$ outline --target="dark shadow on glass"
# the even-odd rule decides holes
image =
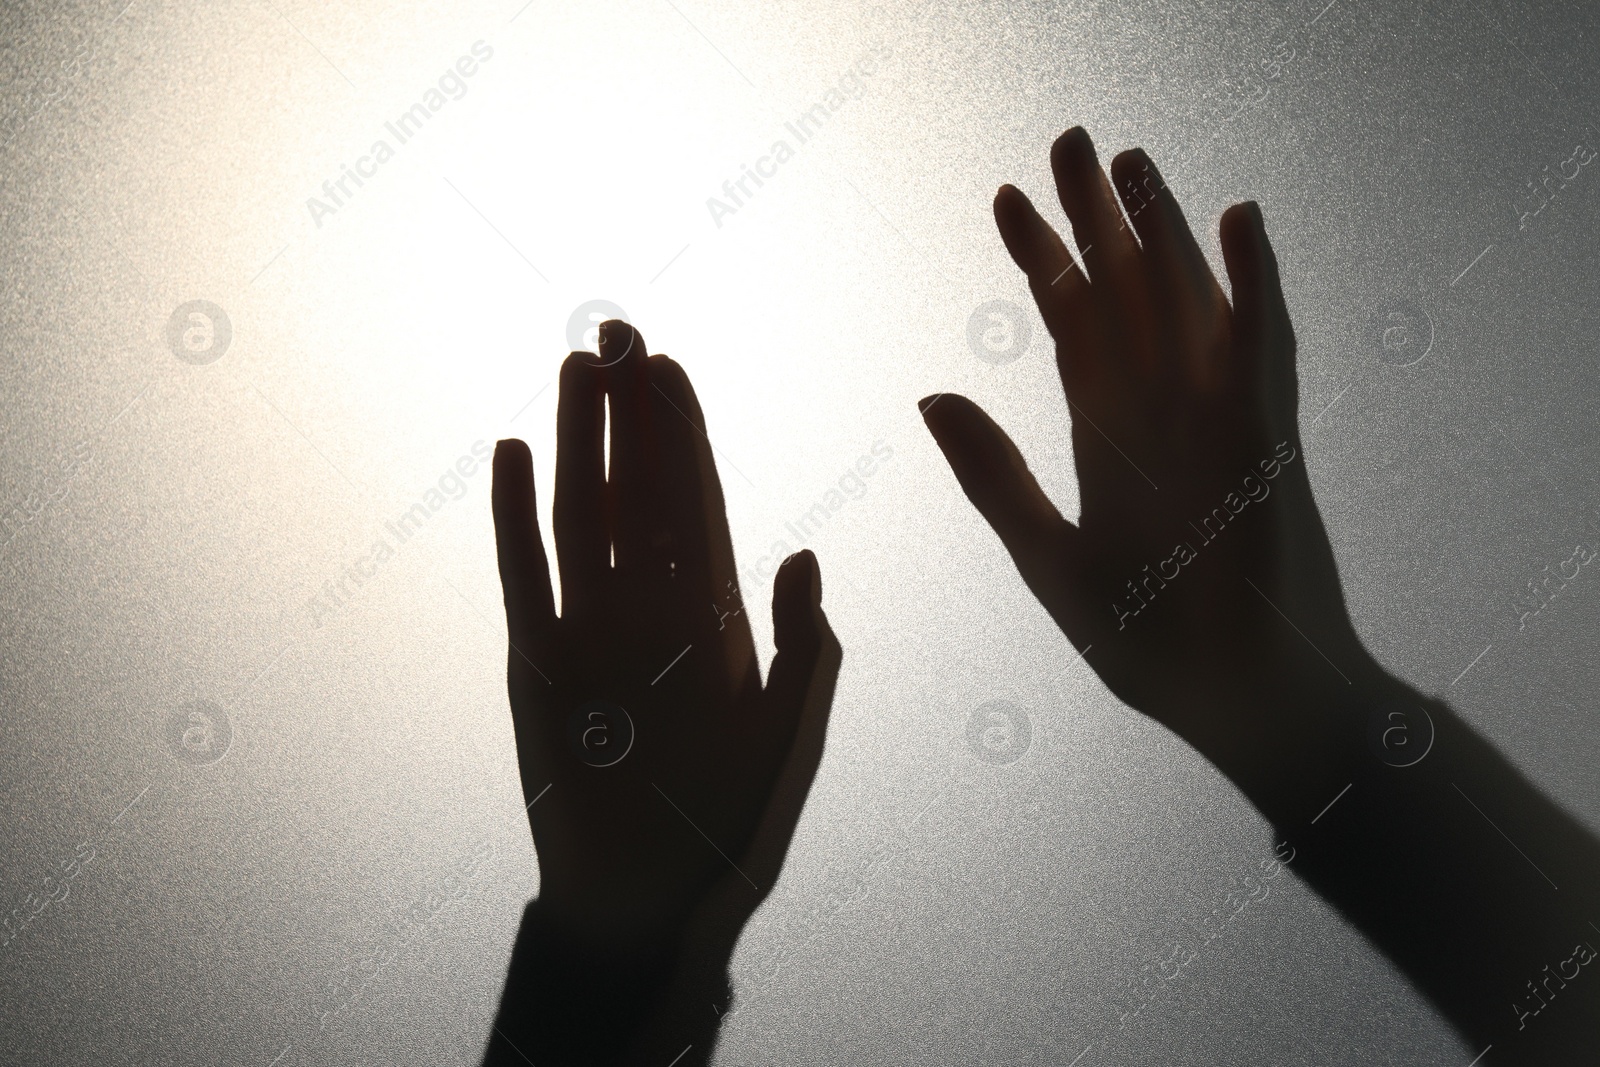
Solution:
[[[1444,705],[1391,676],[1362,645],[1346,610],[1333,554],[1312,494],[1299,427],[1294,335],[1261,212],[1255,203],[1232,206],[1221,218],[1220,239],[1233,300],[1226,298],[1159,171],[1140,149],[1118,154],[1107,177],[1086,132],[1076,127],[1056,140],[1050,162],[1078,257],[1018,189],[1003,186],[993,205],[1000,232],[1053,337],[1069,410],[1081,509],[1076,524],[1059,515],[1007,435],[977,406],[955,394],[924,398],[923,416],[962,487],[1008,549],[1021,575],[1076,648],[1118,698],[1181,735],[1242,789],[1282,836],[1276,853],[1409,975],[1470,1042],[1481,1064],[1594,1062],[1600,1030],[1600,973],[1589,974],[1600,939],[1596,841]]]
[[[1082,512],[1069,523],[1042,491],[1013,442],[978,406],[952,393],[924,398],[922,415],[961,485],[1069,640],[1116,696],[1184,738],[1232,780],[1277,829],[1275,853],[1398,965],[1459,1029],[1482,1065],[1592,1063],[1600,1025],[1596,841],[1444,705],[1391,676],[1363,646],[1347,613],[1333,554],[1313,497],[1299,428],[1294,333],[1258,205],[1230,207],[1219,231],[1232,299],[1223,292],[1155,165],[1139,149],[1117,155],[1108,178],[1085,131],[1073,128],[1056,141],[1050,159],[1076,253],[1018,189],[1003,186],[993,205],[1000,232],[1054,338],[1069,409]],[[541,867],[541,896],[527,908],[486,1062],[493,1064],[707,1063],[731,997],[726,967],[742,927],[773,885],[819,761],[841,652],[821,611],[819,566],[809,551],[790,558],[775,580],[773,611],[778,657],[761,685],[704,420],[686,375],[621,321],[604,325],[599,357],[574,352],[561,371],[554,520],[564,610],[558,618],[535,514],[531,460],[522,442],[502,441],[495,459],[494,511],[510,638],[509,685],[524,792]],[[610,471],[603,469],[609,399]]]
[[[774,884],[819,762],[841,653],[821,608],[820,570],[810,551],[789,558],[776,575],[772,601],[776,656],[762,685],[703,414],[685,372],[665,355],[648,356],[643,338],[624,321],[603,323],[598,355],[571,353],[561,371],[553,522],[563,603],[558,617],[538,526],[530,451],[520,440],[501,441],[494,460],[493,508],[509,635],[508,682],[521,777],[540,866],[540,894],[525,910],[486,1064],[702,1063],[708,1060],[730,996],[726,967],[741,929]]]

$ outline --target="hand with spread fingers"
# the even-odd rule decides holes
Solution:
[[[1335,564],[1306,477],[1296,417],[1295,340],[1260,211],[1254,204],[1233,206],[1221,219],[1221,244],[1234,297],[1230,305],[1164,180],[1142,150],[1125,151],[1112,162],[1116,194],[1086,133],[1075,127],[1057,140],[1050,156],[1056,184],[1082,264],[1021,191],[1005,185],[993,207],[1003,241],[1027,279],[1052,338],[1069,409],[1081,507],[1077,523],[1064,519],[1040,488],[1014,444],[983,411],[964,397],[944,393],[922,400],[925,420],[966,493],[997,532],[1033,592],[1113,693],[1177,731],[1243,784],[1270,791],[1276,757],[1318,745],[1333,725],[1310,716],[1286,717],[1271,706],[1282,663],[1338,686],[1369,669],[1343,605]]]
[[[1116,695],[1184,737],[1238,785],[1285,839],[1276,854],[1406,972],[1489,1063],[1563,1064],[1589,1059],[1600,1024],[1600,984],[1554,999],[1527,994],[1550,958],[1594,959],[1586,901],[1600,888],[1600,845],[1584,825],[1544,796],[1449,707],[1388,674],[1362,646],[1344,603],[1333,555],[1311,492],[1297,426],[1294,335],[1259,208],[1249,203],[1225,212],[1219,233],[1233,299],[1226,299],[1165,183],[1142,151],[1119,154],[1107,178],[1083,129],[1059,137],[1050,158],[1081,265],[1021,191],[1004,186],[994,201],[999,230],[1053,337],[1070,416],[1081,509],[1076,524],[1063,518],[1042,491],[1011,439],[972,402],[947,393],[922,400],[924,418],[962,487],[1010,552],[1023,578],[1083,657]]]
[[[818,563],[808,550],[786,560],[775,580],[772,602],[776,656],[762,685],[705,422],[687,374],[665,355],[647,356],[644,339],[624,321],[603,324],[598,354],[572,353],[561,368],[553,523],[563,605],[558,616],[538,524],[530,450],[519,440],[501,441],[494,462],[493,509],[509,636],[508,682],[521,779],[540,867],[540,893],[524,924],[489,1062],[627,1062],[678,1041],[685,1022],[668,1019],[673,989],[699,998],[691,1029],[704,1029],[724,966],[742,924],[771,889],[818,763],[841,652],[823,614]]]

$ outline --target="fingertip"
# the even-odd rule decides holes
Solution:
[[[646,356],[645,363],[649,378],[669,394],[678,395],[682,393],[688,381],[687,373],[680,363],[665,354],[654,354]]]
[[[1048,223],[1042,218],[1029,198],[1018,188],[1005,184],[996,194],[993,204],[993,214],[996,226],[1009,255],[1015,264],[1027,274],[1059,268],[1051,245],[1060,243]]]
[[[919,407],[925,416],[929,414],[936,406],[944,412],[956,408],[970,408],[975,407],[972,401],[961,394],[950,392],[940,392],[924,397],[919,403]]]
[[[1007,183],[998,188],[992,200],[992,213],[997,223],[1003,230],[1006,218],[1012,209],[1013,198],[1021,192]]]
[[[1087,146],[1092,147],[1092,140],[1086,129],[1080,125],[1075,125],[1065,130],[1057,137],[1052,146],[1052,150],[1067,150],[1073,148]]]
[[[614,366],[626,360],[629,355],[637,351],[639,355],[634,362],[643,362],[646,352],[642,334],[624,319],[608,319],[601,323],[599,329],[599,342],[601,362],[605,366]]]
[[[1287,344],[1292,353],[1294,342],[1293,328],[1284,296],[1277,255],[1266,232],[1260,206],[1255,200],[1233,205],[1225,211],[1219,227],[1224,262],[1230,279],[1235,324],[1241,336],[1257,342],[1274,341]]]
[[[508,460],[526,457],[531,458],[531,451],[525,442],[516,438],[506,438],[497,441],[494,455],[497,462],[503,458]]]
[[[803,549],[794,556],[795,561],[802,569],[807,579],[808,601],[813,608],[820,609],[822,601],[822,584],[819,561],[810,549]]]
[[[531,484],[533,463],[530,448],[521,439],[509,438],[497,442],[492,461],[492,492],[498,495],[522,489]]]
[[[691,379],[681,363],[665,355],[650,355],[645,362],[649,380],[655,385],[652,400],[666,406],[661,409],[674,411],[672,418],[685,420],[703,436],[707,431],[706,420]]]
[[[599,357],[596,353],[584,350],[573,350],[564,358],[560,370],[560,377],[564,388],[570,382],[575,381],[599,369]]]
[[[955,406],[955,401],[961,399],[956,394],[944,393],[937,393],[923,398],[919,402],[919,409],[926,427],[937,443],[943,449],[950,413]]]
[[[1249,257],[1250,247],[1253,242],[1251,231],[1253,227],[1253,217],[1246,203],[1236,203],[1224,210],[1218,224],[1218,234],[1225,265],[1231,279],[1237,284],[1239,280],[1239,272],[1244,269]]]
[[[820,605],[821,596],[819,563],[815,555],[808,549],[803,549],[790,555],[780,564],[779,577],[784,584],[789,595],[812,606]]]
[[[1270,255],[1275,254],[1272,249],[1271,240],[1266,228],[1263,213],[1258,201],[1248,201],[1246,206],[1251,224],[1252,232],[1264,251]]]
[[[1009,248],[1028,233],[1032,227],[1049,227],[1028,195],[1014,185],[1005,184],[997,191],[993,205],[996,222]]]
[[[789,555],[781,564],[773,581],[773,607],[775,640],[780,647],[793,649],[799,645],[812,643],[824,624],[818,622],[822,597],[820,567],[814,554],[807,548]]]
[[[1135,146],[1118,153],[1113,157],[1109,170],[1111,176],[1119,186],[1130,183],[1135,183],[1141,174],[1147,174],[1159,180],[1159,173],[1152,159],[1142,147]]]
[[[493,455],[491,469],[490,503],[498,539],[525,539],[528,535],[526,531],[535,527],[537,521],[533,511],[535,493],[532,454],[525,442],[513,438],[498,440]]]
[[[925,423],[937,438],[957,421],[977,409],[977,405],[961,394],[945,392],[931,395],[918,402]]]
[[[809,549],[802,549],[792,554],[785,560],[784,565],[798,565],[800,573],[805,575],[815,583],[820,583],[820,564],[814,553]]]
[[[817,559],[812,551],[808,549],[802,549],[787,556],[780,564],[780,573],[789,575],[791,581],[797,580],[798,576],[806,575],[818,569]]]
[[[1273,280],[1277,269],[1276,254],[1266,230],[1260,204],[1253,200],[1232,205],[1224,212],[1219,225],[1219,235],[1225,262],[1234,281],[1267,282]]]
[[[1264,229],[1261,211],[1258,203],[1252,200],[1233,204],[1223,212],[1219,226],[1220,235],[1225,241],[1242,239],[1264,233]]]
[[[1050,155],[1053,168],[1059,170],[1069,165],[1086,161],[1098,165],[1098,157],[1092,138],[1082,126],[1074,126],[1062,133],[1052,144]]]

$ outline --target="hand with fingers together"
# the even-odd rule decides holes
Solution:
[[[841,653],[822,610],[818,562],[809,551],[790,557],[775,578],[772,603],[776,655],[763,685],[737,578],[722,493],[698,400],[683,368],[663,355],[647,356],[643,338],[625,322],[603,323],[598,354],[572,353],[561,370],[553,522],[562,600],[558,616],[538,523],[530,452],[520,440],[501,441],[494,462],[493,510],[509,637],[508,682],[521,781],[540,866],[540,891],[524,922],[486,1062],[599,1063],[669,1060],[689,1043],[699,1050],[680,1063],[704,1062],[714,1042],[716,1015],[707,1005],[726,998],[725,965],[742,926],[772,887],[818,764]]]

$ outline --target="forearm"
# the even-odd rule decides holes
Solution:
[[[1600,939],[1595,893],[1600,886],[1600,850],[1593,836],[1536,788],[1441,702],[1423,697],[1375,668],[1357,674],[1349,685],[1325,686],[1282,701],[1281,714],[1306,713],[1331,727],[1313,750],[1287,755],[1278,773],[1261,776],[1247,790],[1295,849],[1294,870],[1396,962],[1479,1050],[1494,1046],[1485,1063],[1561,1063],[1600,1036],[1600,966],[1587,966]]]

